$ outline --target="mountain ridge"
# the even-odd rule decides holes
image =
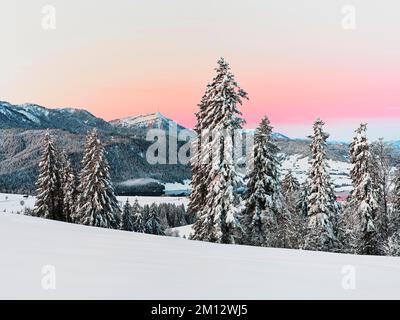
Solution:
[[[49,109],[35,104],[29,104],[13,105],[7,102],[0,102],[0,192],[33,192],[37,175],[37,168],[40,156],[41,141],[45,131],[49,128],[56,141],[56,145],[67,151],[76,173],[80,168],[86,132],[96,127],[107,150],[108,160],[111,167],[111,178],[116,186],[125,187],[121,182],[137,179],[148,178],[156,180],[162,183],[171,183],[182,182],[191,178],[190,166],[182,164],[160,164],[152,165],[147,162],[145,155],[148,148],[154,141],[146,141],[146,135],[149,129],[164,129],[170,136],[169,127],[172,120],[164,116],[159,112],[113,120],[109,122],[95,116],[84,109],[70,108]],[[305,157],[310,155],[309,145],[311,140],[305,139],[294,139],[279,133],[274,133],[273,137],[282,153],[288,156],[295,155]],[[329,159],[348,163],[348,143],[333,142],[327,144],[327,154]],[[186,128],[176,123],[177,133]],[[254,129],[242,129],[246,133],[254,134]],[[128,188],[124,193],[129,194],[132,190]]]

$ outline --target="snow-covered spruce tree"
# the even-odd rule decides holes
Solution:
[[[142,213],[144,224],[145,225],[149,217],[150,213],[150,206],[147,204],[146,204],[143,206]]]
[[[134,220],[132,212],[132,208],[130,204],[128,199],[127,199],[124,205],[122,210],[121,225],[121,230],[128,231],[133,231],[134,229]]]
[[[392,205],[392,209],[390,214],[389,225],[388,230],[389,228],[389,235],[394,235],[392,234],[399,233],[400,236],[400,167],[397,167],[395,171],[393,180],[392,185],[393,185],[393,189],[391,193]]]
[[[133,231],[142,233],[145,232],[145,227],[143,213],[143,209],[140,205],[137,199],[135,199],[131,211],[132,211],[133,219]]]
[[[376,141],[372,142],[370,146],[371,154],[371,176],[373,180],[373,183],[377,191],[377,197],[376,199],[380,208],[377,213],[376,224],[377,232],[384,242],[386,242],[390,235],[389,225],[390,215],[389,201],[390,189],[390,184],[391,164],[390,166],[391,155],[393,151],[391,147],[381,138]]]
[[[254,138],[253,157],[253,167],[247,178],[247,188],[244,197],[244,201],[245,207],[240,219],[245,244],[260,246],[274,246],[278,245],[278,234],[278,227],[282,230],[284,226],[278,226],[278,218],[283,212],[281,188],[279,178],[279,163],[277,156],[278,148],[272,140],[272,128],[268,118],[264,117],[255,132]]]
[[[378,201],[379,195],[379,191],[371,175],[371,156],[369,148],[369,144],[366,135],[366,124],[361,124],[356,131],[356,135],[353,140],[350,147],[350,155],[353,166],[350,173],[353,186],[353,190],[349,198],[349,202],[347,209],[351,216],[347,220],[352,225],[351,229],[356,240],[355,244],[357,253],[362,254],[376,255],[381,253],[382,249],[382,245],[378,231],[376,226],[380,208]]]
[[[61,178],[62,192],[63,220],[67,222],[72,222],[72,216],[73,216],[76,204],[76,198],[77,194],[76,187],[77,189],[75,176],[72,168],[71,163],[65,151],[63,151],[60,156]]]
[[[333,189],[327,169],[326,156],[326,141],[329,135],[323,131],[324,122],[318,118],[313,125],[313,135],[309,137],[312,139],[311,148],[311,165],[309,173],[309,186],[308,207],[307,236],[306,235],[305,249],[327,251],[334,250],[337,246],[337,239],[335,233],[335,228],[334,223],[336,222],[338,210],[336,200]]]
[[[293,174],[291,170],[289,170],[287,174],[284,177],[282,181],[282,191],[285,195],[286,194],[290,195],[299,193],[300,189],[300,185],[299,182]]]
[[[222,243],[234,243],[238,222],[237,218],[240,198],[236,191],[243,182],[237,171],[234,156],[235,130],[241,129],[244,122],[240,117],[241,113],[238,108],[242,103],[242,98],[247,98],[247,94],[238,86],[227,62],[222,57],[218,62],[215,76],[212,82],[208,87],[207,92],[202,101],[204,105],[203,126],[211,135],[211,139],[202,139],[201,148],[201,161],[206,165],[201,177],[207,187],[206,198],[198,212],[192,239]]]
[[[49,219],[59,220],[63,220],[62,211],[63,211],[62,204],[62,193],[59,163],[56,149],[54,146],[52,139],[48,130],[47,130],[44,137],[43,146],[43,152],[39,164],[39,176],[36,184],[37,188],[36,194],[37,194],[35,203],[34,214],[37,216]]]
[[[393,180],[393,188],[392,195],[393,211],[398,212],[400,215],[400,166],[398,166],[395,171],[394,177]]]
[[[71,217],[72,222],[79,224],[81,225],[82,213],[79,209],[79,204],[82,199],[83,190],[80,188],[84,186],[82,182],[84,177],[83,172],[84,174],[84,168],[88,168],[89,162],[93,157],[93,150],[95,150],[95,147],[97,132],[96,130],[92,130],[87,133],[86,138],[84,149],[83,157],[81,163],[81,170],[79,176],[79,182],[77,188],[77,194],[75,207]]]
[[[120,225],[120,219],[121,211],[112,186],[109,173],[109,166],[105,156],[105,150],[103,145],[100,141],[96,130],[93,130],[87,137],[86,147],[84,154],[83,162],[84,166],[81,171],[79,188],[80,194],[78,201],[76,221],[82,224],[99,227],[119,229]]]
[[[149,215],[145,225],[145,232],[149,234],[160,235],[165,235],[165,231],[160,221],[159,217],[157,213],[157,207],[154,202],[150,207],[149,210]]]
[[[307,190],[301,191],[299,182],[293,174],[290,169],[282,181],[282,185],[283,201],[285,207],[289,214],[289,218],[287,226],[287,236],[290,248],[303,248],[303,242],[304,242],[307,212],[307,203],[306,198],[308,197]]]
[[[189,196],[188,212],[195,220],[198,214],[205,205],[207,191],[207,187],[204,178],[207,174],[206,169],[207,169],[206,162],[202,160],[205,152],[202,148],[202,137],[207,134],[205,127],[204,129],[205,124],[203,120],[205,115],[205,111],[207,106],[207,94],[209,85],[199,105],[199,110],[196,114],[197,121],[194,130],[197,136],[193,143],[192,149],[194,153],[190,161],[192,176],[191,186],[192,190]]]

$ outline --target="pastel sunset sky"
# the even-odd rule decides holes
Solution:
[[[293,0],[204,0],[200,1],[174,0],[163,1],[111,0],[1,0],[0,34],[1,44],[0,75],[0,99],[16,104],[30,102],[49,107],[71,107],[84,108],[107,120],[158,111],[184,125],[192,128],[195,120],[194,112],[208,82],[212,79],[217,59],[222,55],[229,62],[240,85],[249,93],[250,101],[246,102],[242,109],[248,127],[253,129],[264,114],[269,116],[276,130],[292,137],[303,137],[309,134],[312,122],[319,116],[327,123],[327,129],[335,140],[349,140],[359,122],[364,121],[369,123],[370,138],[400,139],[400,2],[396,0],[353,0],[349,1]],[[56,10],[56,30],[42,29],[43,5],[52,4]],[[353,5],[356,10],[356,30],[347,30],[342,27],[343,5]]]

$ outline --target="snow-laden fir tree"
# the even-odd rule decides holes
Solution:
[[[369,147],[369,143],[366,136],[366,124],[361,124],[356,131],[356,135],[353,140],[350,147],[350,156],[353,166],[350,173],[353,186],[353,190],[349,198],[349,203],[345,214],[350,215],[347,220],[356,240],[356,252],[360,254],[380,254],[382,248],[379,234],[376,226],[377,222],[376,218],[379,214],[380,206],[378,202],[379,195],[379,191],[371,175],[371,170],[375,170],[371,166],[371,156]]]
[[[309,181],[308,212],[307,233],[305,247],[306,249],[327,251],[335,249],[337,242],[334,223],[336,222],[338,209],[334,192],[327,169],[326,146],[326,141],[329,136],[323,129],[324,122],[318,118],[313,125],[313,135],[309,137],[313,140],[310,145],[311,151],[311,164],[309,174]]]
[[[306,194],[306,190],[302,193],[300,188],[300,184],[296,178],[290,169],[282,181],[282,185],[283,201],[285,208],[288,212],[289,218],[287,225],[288,242],[290,248],[302,248],[304,240],[305,234],[306,221],[307,211],[307,203],[306,198],[309,196]]]
[[[245,244],[260,246],[276,246],[278,243],[278,218],[283,214],[282,197],[279,176],[279,168],[280,164],[277,157],[278,148],[272,140],[272,128],[268,118],[264,117],[255,132],[254,138],[253,155],[253,167],[247,178],[247,188],[244,197],[245,208],[240,219]],[[282,231],[283,226],[279,226]]]
[[[79,224],[81,224],[81,217],[82,219],[81,213],[83,212],[79,212],[78,207],[79,203],[82,198],[82,194],[83,190],[80,188],[83,187],[82,181],[83,177],[83,169],[88,167],[89,162],[93,155],[90,151],[95,149],[95,147],[97,132],[96,130],[92,130],[87,133],[85,142],[84,149],[83,157],[81,163],[81,170],[79,176],[79,182],[77,188],[77,194],[75,207],[71,217],[72,222]]]
[[[201,146],[201,160],[205,165],[203,180],[207,188],[205,201],[199,209],[198,218],[195,224],[192,239],[223,243],[233,243],[237,227],[237,217],[239,208],[240,198],[236,191],[243,182],[237,171],[234,155],[235,131],[241,129],[244,121],[238,108],[242,103],[242,98],[247,98],[247,94],[238,86],[227,62],[222,57],[218,62],[215,76],[212,82],[208,87],[207,92],[202,101],[204,105],[203,126],[211,135],[211,139],[202,139]]]
[[[129,231],[133,231],[134,229],[134,220],[133,215],[132,208],[130,204],[128,199],[127,199],[124,205],[122,210],[121,225],[121,230]]]
[[[79,187],[80,195],[78,200],[77,213],[76,219],[82,224],[100,227],[119,229],[120,225],[120,219],[121,211],[110,180],[109,167],[105,154],[105,149],[99,138],[96,130],[93,130],[88,136],[84,153],[83,166],[80,176],[80,182]]]
[[[395,171],[394,177],[393,180],[393,188],[392,195],[393,201],[392,199],[393,205],[393,211],[400,213],[400,166],[398,166]]]
[[[389,234],[391,235],[397,232],[400,232],[400,167],[397,167],[395,171],[393,180],[392,185],[393,183],[393,189],[391,194],[392,202],[392,208],[390,216],[389,225]]]
[[[371,154],[371,162],[370,167],[372,168],[371,173],[372,180],[377,192],[377,196],[376,199],[380,208],[377,213],[376,222],[376,227],[380,237],[385,241],[387,240],[390,234],[389,225],[390,216],[389,199],[390,191],[391,159],[391,155],[393,151],[389,144],[385,142],[381,137],[378,141],[372,142],[370,146]]]
[[[395,171],[392,183],[393,187],[391,192],[392,206],[389,217],[388,226],[388,236],[385,242],[384,247],[384,254],[392,256],[400,256],[400,167],[397,167]]]
[[[37,189],[36,194],[37,194],[35,203],[34,214],[37,216],[49,219],[59,220],[63,220],[62,194],[60,171],[60,165],[58,159],[58,154],[52,140],[49,131],[47,130],[44,137],[42,155],[39,164],[39,176],[36,183]]]
[[[132,211],[133,219],[133,231],[142,233],[145,232],[145,226],[143,214],[143,209],[140,205],[137,199],[135,199],[134,203],[133,203],[131,211]]]
[[[287,174],[284,177],[282,181],[282,192],[285,194],[291,195],[296,194],[300,191],[300,184],[299,182],[293,174],[291,170],[289,170]]]
[[[76,187],[77,189],[75,176],[72,167],[71,163],[65,151],[62,151],[60,158],[61,176],[62,192],[63,200],[62,198],[63,214],[63,220],[68,222],[72,222],[72,216],[73,216],[76,204],[76,198],[77,194]]]
[[[189,196],[188,213],[196,219],[198,214],[205,204],[207,188],[204,178],[208,174],[207,170],[206,161],[201,160],[203,159],[205,153],[204,146],[202,150],[202,140],[207,134],[204,121],[203,120],[205,115],[208,87],[199,105],[199,110],[196,114],[197,121],[194,130],[196,133],[196,138],[193,142],[192,150],[193,154],[190,162],[192,174],[192,179],[191,184],[192,190]]]
[[[150,206],[149,211],[149,215],[145,225],[145,232],[149,234],[160,235],[165,235],[165,231],[160,221],[157,210],[157,207],[154,203]]]

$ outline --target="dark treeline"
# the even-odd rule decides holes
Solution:
[[[147,205],[141,206],[136,199],[132,205],[127,199],[122,210],[122,218],[121,229],[126,231],[143,232],[151,234],[162,235],[166,235],[166,229],[178,227],[194,223],[194,217],[188,214],[184,205],[177,205],[169,203],[164,203]]]

